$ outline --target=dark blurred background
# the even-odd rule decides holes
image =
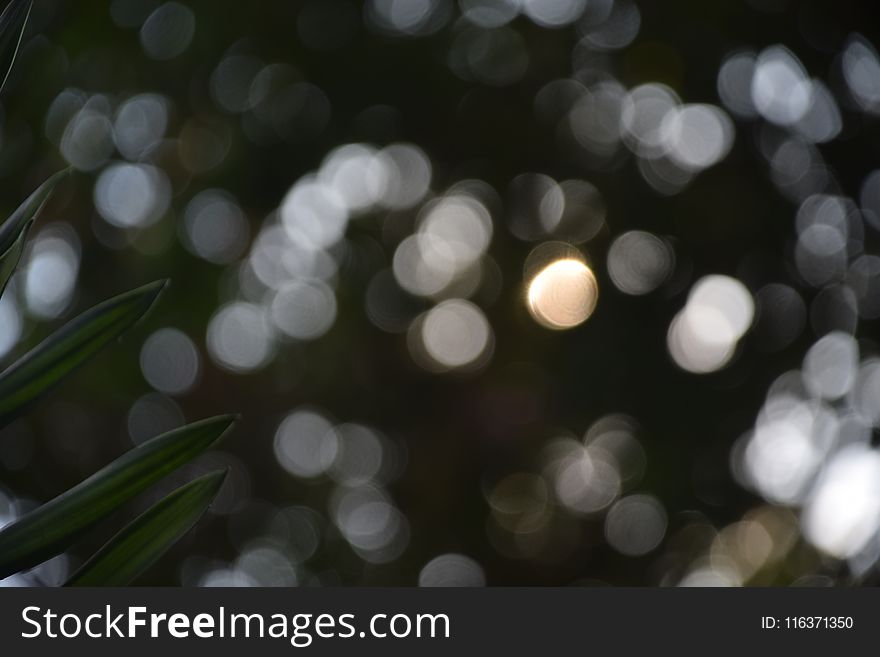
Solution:
[[[183,422],[229,411],[243,414],[231,436],[179,478],[222,464],[233,469],[213,512],[140,582],[161,585],[494,584],[759,585],[876,583],[880,541],[880,461],[873,430],[880,422],[880,368],[875,337],[880,308],[880,170],[880,64],[877,22],[870,2],[550,0],[320,0],[263,2],[124,0],[82,3],[37,0],[0,109],[0,204],[9,213],[46,175],[69,164],[77,171],[43,211],[23,265],[0,304],[0,349],[9,363],[66,319],[111,295],[162,277],[172,282],[150,316],[33,411],[0,432],[0,525],[68,487],[133,445]],[[54,583],[107,535],[93,535],[75,551],[5,583]]]

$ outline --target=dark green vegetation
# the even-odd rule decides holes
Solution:
[[[232,424],[233,418],[224,416],[193,423],[152,439],[130,451],[80,483],[0,530],[0,579],[35,566],[65,550],[123,504],[213,445]],[[109,299],[78,316],[0,373],[0,422],[4,425],[137,322],[149,310],[166,284],[162,280]],[[210,505],[227,474],[221,470],[195,480],[174,491],[136,519],[102,547],[67,583],[71,585],[126,585],[136,578],[196,523]],[[28,231],[65,171],[48,178],[0,227],[0,293],[20,260]],[[32,4],[30,0],[12,0],[0,18],[0,74],[5,80],[13,63]]]

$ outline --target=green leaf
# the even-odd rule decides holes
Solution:
[[[0,16],[0,75],[2,75],[2,82],[0,82],[0,90],[5,85],[17,54],[32,5],[32,0],[11,0]]]
[[[69,175],[70,169],[64,169],[52,175],[37,188],[10,216],[0,227],[0,252],[6,252],[13,246],[28,223],[36,217],[60,181]]]
[[[0,274],[0,295],[1,297],[8,282],[15,270],[23,253],[28,231],[33,224],[36,217],[60,180],[68,174],[68,170],[64,170],[55,174],[45,181],[13,214],[0,228]]]
[[[152,439],[131,450],[85,480],[0,531],[0,579],[22,570],[28,569],[58,554],[68,547],[84,532],[106,517],[118,507],[214,444],[234,421],[234,416],[221,416],[187,425]]]
[[[25,246],[26,238],[33,221],[29,221],[25,225],[16,240],[9,249],[0,255],[0,296],[1,298],[8,282],[15,270],[19,262]]]
[[[117,296],[101,303],[72,320],[13,364],[0,375],[0,426],[5,424],[132,325],[147,312],[168,281],[158,281]]]
[[[126,526],[103,546],[66,582],[65,586],[123,586],[128,584],[153,564],[175,543],[195,525],[209,507],[226,477],[228,470],[221,470],[198,478],[179,488],[163,498]]]

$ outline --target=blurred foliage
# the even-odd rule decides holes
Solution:
[[[845,63],[864,38],[869,80],[871,44],[880,45],[872,3],[778,0],[697,2],[411,0],[170,3],[148,0],[79,3],[37,1],[2,107],[0,208],[7,214],[49,173],[70,163],[78,171],[45,208],[24,263],[34,269],[40,253],[62,253],[61,265],[34,279],[34,303],[23,274],[10,286],[20,330],[6,350],[9,363],[79,309],[148,280],[171,278],[160,311],[31,413],[0,432],[0,475],[12,509],[54,496],[144,438],[229,407],[242,412],[241,425],[219,453],[204,456],[163,487],[222,466],[232,468],[209,521],[147,574],[146,583],[412,584],[439,581],[500,584],[673,584],[716,568],[714,581],[761,584],[871,582],[878,572],[869,551],[835,560],[799,536],[797,516],[804,499],[779,499],[734,477],[737,441],[752,430],[773,381],[801,365],[808,350],[831,329],[857,334],[864,356],[873,354],[874,317],[842,318],[837,287],[851,280],[811,281],[796,261],[798,208],[814,193],[835,194],[861,206],[859,253],[873,253],[878,238],[860,194],[880,146],[876,109],[845,75]],[[299,339],[253,314],[275,303],[279,292],[248,269],[277,241],[271,227],[296,228],[299,214],[284,215],[288,192],[345,144],[415,145],[430,165],[430,191],[409,205],[381,198],[345,215],[344,237],[314,250],[285,252],[298,267],[311,256],[333,263],[328,277],[309,271],[316,312],[334,308],[331,325]],[[568,129],[572,112],[604,83],[618,84],[621,97],[645,85],[671,91],[681,107],[714,106],[721,155],[705,166],[675,169],[668,188],[643,149],[618,134],[619,105],[607,154]],[[481,254],[481,281],[473,294],[408,295],[388,273],[400,243],[420,225],[423,206],[465,180],[483,181],[471,192],[491,216],[491,244]],[[717,273],[742,282],[756,302],[756,320],[726,365],[704,375],[682,370],[670,356],[666,334],[696,280]],[[598,305],[587,321],[568,331],[551,331],[531,318],[523,295],[537,244],[562,240],[591,267],[598,286]],[[418,315],[459,296],[468,297],[490,328],[491,354],[471,368],[440,372],[420,362],[405,332]],[[599,196],[602,219],[589,239],[517,234],[515,217],[530,203],[511,183],[524,172],[589,183]],[[635,475],[616,460],[620,491],[592,510],[566,498],[561,469],[591,427],[593,437],[618,432],[635,441]],[[658,236],[674,256],[674,269],[647,295],[627,295],[609,275],[611,244],[632,229]],[[731,55],[745,50],[794,72],[793,90],[781,100],[782,76],[762,108],[739,111],[719,95],[719,71]],[[817,123],[834,137],[825,139],[810,126],[766,118],[797,96],[799,76],[824,83],[841,118]],[[252,367],[229,365],[208,343],[219,312],[233,308],[231,317],[257,353]],[[378,443],[383,467],[362,481],[347,474],[337,445],[358,444],[361,427]],[[609,544],[609,531],[633,509],[661,525],[659,546],[624,540],[636,556]],[[384,271],[405,323],[393,331],[377,325],[369,304],[371,286]],[[194,243],[201,202],[234,237],[219,246]],[[793,310],[781,317],[769,311],[759,290],[780,283]],[[788,182],[784,154],[798,152],[811,173]],[[321,450],[333,432],[332,465],[313,455],[304,471],[300,450]],[[94,536],[73,548],[72,564],[94,550],[106,536]],[[618,495],[642,495],[612,515],[607,511]],[[775,343],[778,332],[800,313],[801,323]],[[189,363],[189,380],[162,378]],[[278,447],[293,450],[292,464],[279,462]],[[826,405],[844,419],[844,408],[833,398]],[[776,45],[797,58],[789,68]]]

